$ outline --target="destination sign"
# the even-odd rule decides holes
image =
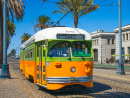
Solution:
[[[57,34],[57,39],[80,39],[84,40],[85,39],[85,35],[81,34]]]

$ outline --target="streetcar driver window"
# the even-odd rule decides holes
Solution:
[[[73,56],[77,57],[81,57],[82,55],[82,57],[91,56],[90,50],[87,45],[88,44],[84,42],[80,42],[76,41],[77,42],[73,42],[72,45],[72,52]]]
[[[62,42],[60,43],[59,43],[55,45],[50,49],[49,53],[49,57],[69,57],[70,53],[69,42]]]

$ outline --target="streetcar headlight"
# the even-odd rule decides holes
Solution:
[[[75,72],[76,70],[76,68],[75,67],[71,67],[71,72]]]

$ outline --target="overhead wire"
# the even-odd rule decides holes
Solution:
[[[42,4],[36,13],[27,26],[23,32],[24,34],[25,32],[28,28],[32,22],[32,21],[38,13],[42,7],[44,3],[42,3]],[[16,44],[19,39],[19,36],[15,43],[14,45],[13,43],[13,47],[12,50],[14,48]],[[20,34],[20,38],[21,40],[21,36]]]
[[[32,22],[33,18],[35,18],[35,17],[39,11],[42,7],[44,3],[48,2],[53,3],[57,3],[55,2],[46,0],[42,0],[43,2],[43,3],[40,7],[36,13],[27,26],[24,31],[25,32],[28,28]],[[108,6],[117,5],[119,4],[114,4],[104,5],[100,5],[98,4],[100,4],[106,1],[107,0],[104,0],[98,3],[97,4],[100,6]],[[13,45],[15,46],[18,40],[19,40],[19,37],[16,41],[16,43]],[[72,19],[66,23],[64,24],[70,23],[68,22],[72,21]],[[80,23],[79,21],[80,26],[83,28],[83,27]]]

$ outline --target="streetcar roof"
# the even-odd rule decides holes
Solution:
[[[91,40],[91,35],[86,31],[78,28],[64,27],[50,27],[52,28],[48,28],[41,30],[35,34],[20,46],[20,48],[25,48],[26,45],[30,43],[41,41],[47,39],[57,39],[57,34],[84,34],[85,36],[85,40]]]

